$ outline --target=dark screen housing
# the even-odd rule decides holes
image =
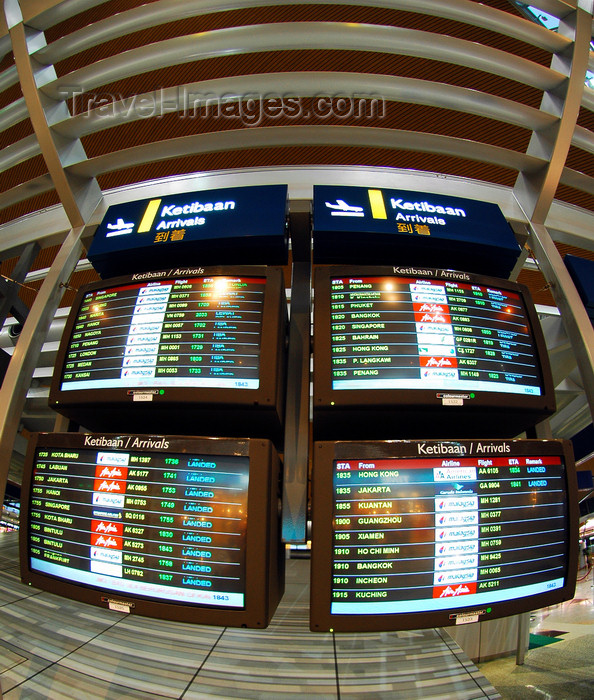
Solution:
[[[527,288],[514,282],[448,270],[417,268],[332,266],[315,270],[314,338],[314,439],[368,439],[460,436],[514,437],[554,412],[555,400],[547,353],[538,319]]]
[[[228,436],[247,435],[281,440],[285,389],[286,305],[282,269],[259,266],[227,266],[206,268],[178,268],[116,278],[88,285],[78,292],[63,334],[50,391],[49,406],[89,430],[110,430],[147,431]]]
[[[257,627],[267,627],[284,589],[284,551],[280,541],[278,516],[279,458],[270,441],[259,439],[193,438],[159,435],[54,433],[32,435],[24,469],[20,537],[21,580],[41,589],[98,606],[155,617],[204,624]]]
[[[577,575],[578,510],[576,476],[570,443],[558,440],[478,440],[436,441],[324,442],[315,443],[312,499],[311,630],[316,631],[372,631],[417,629],[487,620],[521,613],[572,599]]]

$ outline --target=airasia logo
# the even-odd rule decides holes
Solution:
[[[102,480],[107,479],[111,480],[116,479],[123,481],[127,480],[128,467],[116,465],[105,465],[97,464],[95,468],[95,478],[96,482]]]
[[[116,467],[111,468],[105,467],[100,471],[99,476],[101,478],[115,478],[122,477],[123,475],[120,469]]]
[[[428,312],[433,314],[445,312],[443,306],[436,304],[423,303],[418,310],[421,312]]]
[[[122,537],[113,536],[109,535],[106,536],[101,534],[93,534],[91,537],[91,546],[96,548],[109,549],[122,549],[123,540]]]
[[[455,588],[450,587],[452,586],[447,586],[445,590],[441,593],[440,598],[447,597],[453,597],[470,593],[470,589],[465,585],[459,585]]]
[[[452,361],[447,358],[441,357],[439,358],[431,357],[426,364],[427,367],[452,367],[453,364]]]
[[[462,596],[477,593],[477,582],[470,582],[465,584],[464,583],[453,585],[437,586],[433,588],[433,598],[445,598]]]
[[[121,493],[123,490],[121,486],[121,482],[117,481],[111,481],[105,480],[95,486],[95,491],[106,492],[116,492]]]
[[[431,314],[426,313],[421,317],[421,322],[438,323],[446,323],[447,319],[442,314],[438,313]]]
[[[91,532],[94,537],[98,537],[102,535],[109,536],[113,536],[119,538],[121,538],[123,534],[123,523],[116,523],[100,520],[91,520]]]

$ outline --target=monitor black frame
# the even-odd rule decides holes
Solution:
[[[193,268],[186,274],[173,275],[174,270],[157,271],[107,279],[84,286],[78,290],[65,326],[57,355],[49,396],[49,406],[62,415],[92,431],[132,431],[200,435],[209,434],[233,438],[241,425],[240,434],[273,439],[278,447],[282,441],[286,384],[286,339],[288,323],[283,270],[277,267],[255,266],[220,266]],[[152,281],[166,282],[170,280],[217,276],[263,278],[265,282],[259,365],[259,388],[165,387],[164,391],[154,390],[149,386],[138,388],[125,387],[63,390],[61,386],[69,344],[75,329],[76,319],[86,294],[114,287],[148,284]],[[134,400],[140,395],[150,395],[150,401]]]
[[[134,452],[153,454],[181,453],[219,456],[226,455],[249,457],[248,508],[245,561],[245,604],[241,609],[210,606],[178,602],[76,583],[32,569],[29,556],[30,515],[35,457],[40,448],[89,449],[83,433],[33,433],[30,439],[23,474],[19,543],[21,580],[26,584],[71,599],[105,608],[120,605],[128,606],[130,613],[159,618],[199,624],[240,627],[263,628],[268,625],[284,592],[284,574],[285,564],[284,547],[281,542],[278,503],[280,495],[280,459],[272,443],[263,439],[238,439],[152,435],[139,436],[157,442],[164,437],[170,445],[165,449],[134,447]],[[114,434],[100,433],[108,439],[127,438],[127,434]],[[102,451],[127,452],[123,449],[91,447]]]
[[[529,456],[560,456],[565,464],[567,499],[567,554],[564,587],[512,600],[466,606],[460,605],[447,609],[394,614],[331,614],[333,565],[333,514],[334,506],[333,465],[335,460],[348,459],[380,459],[419,458],[417,445],[422,442],[429,447],[439,443],[455,446],[466,445],[469,451],[467,456],[476,456],[476,440],[378,441],[323,441],[314,444],[312,491],[312,521],[310,627],[311,631],[363,632],[419,629],[457,625],[458,616],[476,615],[476,621],[484,621],[523,613],[563,602],[574,597],[578,566],[578,531],[579,511],[576,474],[571,444],[564,440],[482,440],[482,444],[507,444],[511,448],[504,456],[522,455]],[[474,441],[475,451],[470,447]],[[435,455],[436,461],[443,459]]]
[[[314,324],[313,426],[314,440],[367,439],[444,438],[453,433],[458,437],[514,437],[533,427],[555,411],[555,394],[547,350],[537,313],[527,286],[507,280],[462,272],[420,267],[399,268],[392,266],[326,266],[315,269]],[[541,380],[541,395],[527,395],[494,391],[415,388],[391,389],[346,389],[336,390],[332,388],[333,372],[331,342],[332,328],[331,279],[347,277],[353,278],[376,277],[411,278],[487,286],[518,294],[522,300],[530,330]],[[445,405],[444,396],[464,397],[458,405]]]

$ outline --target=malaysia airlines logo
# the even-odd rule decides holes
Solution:
[[[111,494],[103,492],[103,493],[95,492],[97,493],[93,493],[92,504],[97,506],[111,508],[123,508],[125,504],[125,495],[121,494]]]
[[[453,369],[447,369],[442,368],[438,369],[426,369],[422,374],[423,379],[433,379],[437,378],[446,379],[457,379],[458,375],[457,370]]]
[[[130,335],[136,334],[153,333],[160,333],[162,329],[162,325],[157,323],[145,323],[143,324],[138,324],[130,326]]]
[[[110,452],[110,453],[99,452],[97,456],[97,465],[103,465],[103,464],[112,466],[117,465],[121,465],[125,468],[128,464],[129,456],[128,454]]]
[[[106,235],[106,237],[110,237],[129,234],[133,232],[134,226],[134,222],[125,222],[122,218],[118,218],[115,224],[108,223],[107,228],[109,232]]]
[[[127,370],[122,370],[121,375],[123,378],[132,377],[143,377],[152,378],[154,375],[154,369],[129,369],[131,370],[125,369]]]

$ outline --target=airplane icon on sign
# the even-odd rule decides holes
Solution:
[[[328,202],[324,202],[329,209],[332,209],[331,216],[343,216],[364,217],[364,212],[363,207],[351,205],[347,204],[343,199],[337,199],[335,204]]]
[[[126,223],[122,218],[118,218],[115,224],[107,223],[107,228],[109,231],[106,235],[106,237],[110,237],[132,233],[134,226],[134,222]]]

